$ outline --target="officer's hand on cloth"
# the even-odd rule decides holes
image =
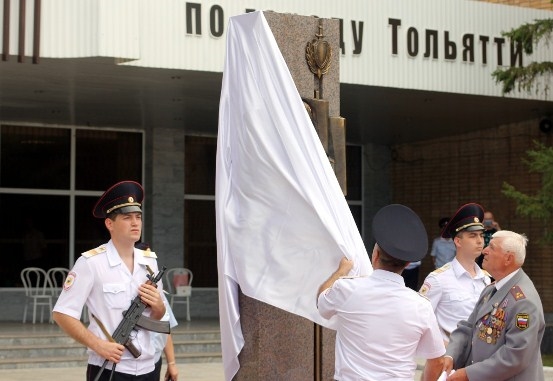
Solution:
[[[343,256],[336,271],[320,286],[318,290],[317,297],[325,290],[331,287],[334,283],[338,279],[343,276],[347,276],[353,267],[354,262],[350,260]]]
[[[354,263],[353,261],[345,257],[342,257],[342,258],[337,269],[336,274],[340,276],[347,276],[353,267]]]
[[[177,364],[172,363],[167,365],[167,369],[164,377],[164,381],[177,381],[178,377],[178,369],[176,365]]]
[[[138,291],[142,301],[151,308],[152,312],[151,314],[153,318],[161,318],[165,313],[165,306],[157,288],[154,286],[146,283],[141,285]]]
[[[115,363],[119,363],[123,354],[125,347],[122,345],[114,342],[106,341],[108,340],[99,339],[95,348],[92,348],[98,355],[111,362]]]

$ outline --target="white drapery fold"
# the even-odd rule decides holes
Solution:
[[[230,18],[220,104],[216,172],[216,214],[220,318],[225,378],[230,381],[239,369],[237,356],[244,344],[238,306],[238,289],[248,296],[298,315],[332,329],[335,322],[321,318],[316,309],[317,290],[336,268],[342,256],[355,260],[354,275],[368,275],[372,270],[365,247],[340,187],[263,13],[259,11]]]

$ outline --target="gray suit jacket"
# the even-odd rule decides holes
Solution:
[[[495,282],[485,288],[468,320],[459,322],[457,329],[451,334],[450,341],[445,354],[453,357],[455,370],[465,367],[469,380],[474,381],[543,381],[544,377],[540,349],[545,328],[544,313],[540,298],[530,278],[521,270],[490,298],[490,295],[495,288]]]

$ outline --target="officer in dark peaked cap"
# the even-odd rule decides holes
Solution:
[[[93,208],[93,216],[97,218],[106,218],[109,214],[114,213],[122,214],[126,213],[137,212],[142,213],[141,206],[144,196],[144,192],[142,186],[138,183],[134,181],[122,181],[112,186],[102,195]]]
[[[442,231],[441,236],[445,238],[452,238],[456,251],[455,257],[452,261],[433,271],[425,279],[419,292],[428,298],[432,304],[442,335],[445,345],[449,343],[450,334],[457,326],[458,322],[467,318],[472,311],[482,291],[491,281],[489,274],[481,269],[475,261],[482,251],[484,242],[483,236],[484,226],[482,222],[484,212],[483,207],[476,203],[467,203],[459,208]]]
[[[436,380],[441,372],[445,349],[436,320],[429,301],[405,285],[401,273],[410,262],[422,259],[427,254],[428,240],[424,225],[414,211],[403,205],[393,204],[384,207],[377,212],[372,223],[374,237],[376,241],[372,254],[373,274],[365,277],[348,277],[354,263],[346,258],[342,259],[336,271],[319,287],[318,306],[320,315],[327,319],[336,318],[335,379],[340,381],[397,379],[413,381],[417,365],[415,358],[427,359],[422,380]]]
[[[485,229],[483,224],[484,210],[481,205],[474,203],[467,203],[459,208],[455,214],[445,226],[441,235],[444,238],[452,238],[462,231],[482,231]]]
[[[428,248],[427,232],[420,218],[409,208],[403,205],[397,204],[393,204],[385,207],[381,208],[373,218],[372,229],[373,235],[377,244],[388,254],[396,259],[408,262],[420,261],[426,255]]]
[[[88,354],[87,381],[92,381],[101,373],[100,381],[109,380],[118,381],[132,379],[138,381],[159,381],[159,377],[154,369],[155,350],[151,332],[141,328],[133,340],[134,347],[141,349],[141,354],[136,359],[123,345],[110,341],[106,333],[113,333],[121,322],[124,311],[129,308],[133,299],[138,295],[147,307],[143,314],[152,319],[159,320],[165,315],[165,308],[162,294],[162,283],[158,281],[158,287],[147,283],[150,272],[159,273],[155,252],[135,248],[135,243],[140,240],[142,232],[142,204],[144,193],[142,186],[134,181],[121,181],[111,187],[99,198],[92,211],[94,217],[104,219],[104,223],[110,234],[109,242],[84,253],[78,259],[67,277],[62,291],[53,311],[53,318],[60,327],[74,339],[89,348]],[[85,304],[88,308],[90,326],[86,327],[79,321]],[[110,362],[109,369],[116,365],[115,372],[101,372],[105,360]]]

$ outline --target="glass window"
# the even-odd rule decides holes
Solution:
[[[109,233],[104,224],[104,219],[98,218],[94,218],[92,215],[92,210],[95,204],[98,200],[98,197],[76,197],[75,202],[75,260],[84,252],[99,246],[100,245],[107,242],[110,238]]]
[[[110,186],[122,180],[132,180],[139,181],[142,177],[142,133],[131,132],[79,129],[76,133],[76,189],[83,190],[105,190]]]
[[[346,167],[347,189],[347,193],[346,198],[349,200],[362,200],[362,170],[361,166],[362,160],[362,147],[360,146],[346,145]]]
[[[359,205],[349,205],[349,207],[355,222],[359,231],[362,232],[362,207]]]
[[[215,190],[216,153],[217,145],[217,139],[210,137],[186,136],[185,157],[185,193],[199,195],[215,195]]]
[[[19,273],[25,267],[40,267],[46,269],[53,267],[68,267],[69,237],[69,197],[65,196],[37,195],[11,194],[0,194],[0,211],[3,217],[0,221],[0,242],[3,254],[0,279],[0,287],[19,286],[20,282]]]
[[[2,125],[0,129],[1,133],[0,140],[1,144],[0,149],[0,186],[12,188],[55,189],[68,189],[70,181],[70,157],[71,131],[68,129]]]
[[[59,128],[1,125],[0,130],[0,216],[0,243],[4,253],[9,253],[0,267],[0,287],[21,286],[19,275],[22,267],[35,266],[47,269],[53,267],[71,267],[75,259],[82,253],[107,241],[109,237],[102,220],[93,218],[91,212],[99,194],[114,183],[123,179],[135,179],[142,183],[143,161],[143,134],[139,132],[81,129],[73,127]],[[71,205],[74,205],[75,225],[71,226]],[[76,183],[75,189],[71,185],[72,177]],[[70,172],[75,167],[75,173]]]
[[[194,283],[195,287],[217,287],[217,255],[216,238],[215,215],[215,202],[212,200],[185,200],[185,250],[186,256],[185,267],[189,268],[194,274]]]

